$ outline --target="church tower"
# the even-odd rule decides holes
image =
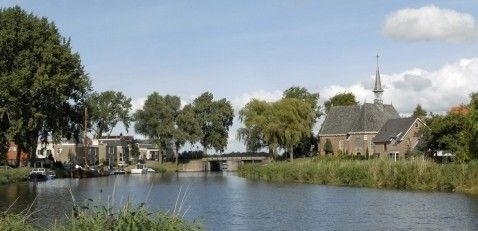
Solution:
[[[382,88],[380,76],[379,69],[378,60],[379,56],[378,53],[376,57],[377,59],[377,63],[376,72],[374,90],[373,88],[374,96],[374,104],[379,105],[383,105],[383,100],[382,96],[384,91]]]

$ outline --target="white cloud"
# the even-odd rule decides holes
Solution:
[[[131,103],[132,104],[132,108],[131,112],[133,113],[137,111],[138,109],[142,109],[144,105],[146,98],[135,98],[137,99],[133,99]]]
[[[470,14],[458,12],[450,9],[443,9],[432,5],[419,8],[408,8],[399,10],[387,16],[383,28],[383,34],[388,37],[399,40],[413,41],[444,40],[450,42],[457,42],[476,37],[478,28],[477,28],[474,17]]]
[[[411,113],[417,104],[421,104],[427,111],[438,112],[448,111],[451,106],[469,102],[469,93],[477,91],[478,81],[478,57],[467,59],[462,59],[453,63],[445,65],[438,70],[430,71],[416,68],[396,74],[382,74],[381,78],[384,89],[384,103],[392,103],[399,112],[404,114]],[[351,92],[355,94],[360,102],[373,102],[373,94],[370,88],[364,85],[375,77],[371,75],[369,81],[364,81],[348,86],[330,86],[320,90],[322,98],[322,101],[331,97],[340,92]]]
[[[241,95],[234,98],[231,102],[235,111],[238,111],[246,105],[250,100],[255,99],[264,100],[270,102],[278,100],[282,97],[283,92],[279,90],[271,91],[259,90],[252,92],[244,93]]]

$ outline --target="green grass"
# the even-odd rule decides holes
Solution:
[[[34,224],[31,220],[31,214],[36,213],[28,211],[16,214],[6,212],[0,213],[0,230],[17,231],[38,231],[42,230],[61,231],[134,231],[147,230],[170,231],[183,231],[203,230],[202,226],[198,223],[190,223],[186,221],[178,214],[156,212],[152,212],[143,204],[136,207],[132,206],[131,203],[126,203],[121,209],[115,209],[106,205],[82,206],[81,207],[75,206],[72,213],[65,221],[59,222],[55,222],[45,227],[40,227]]]
[[[430,161],[420,159],[392,161],[387,159],[361,160],[348,160],[328,158],[323,158],[319,159],[297,159],[294,163],[284,162],[274,162],[264,166],[253,164],[240,166],[238,174],[243,177],[250,179],[278,182],[292,182],[365,187],[402,189],[413,190],[440,191],[451,191],[478,194],[478,161],[474,161],[466,164],[440,164]]]
[[[20,168],[0,169],[0,185],[13,183],[16,182],[24,181],[28,180],[28,176],[31,170],[31,168],[25,167],[20,167]]]

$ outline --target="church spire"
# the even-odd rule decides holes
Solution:
[[[378,54],[376,55],[377,61],[377,66],[376,70],[375,83],[373,91],[374,93],[374,104],[380,105],[384,104],[383,103],[382,95],[384,90],[382,88],[381,82],[379,69],[378,60],[380,56]]]

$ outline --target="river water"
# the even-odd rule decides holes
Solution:
[[[0,209],[4,210],[18,198],[14,208],[18,210],[23,209],[33,204],[32,210],[37,212],[35,216],[40,224],[56,219],[62,219],[71,213],[72,203],[71,193],[78,202],[84,202],[88,199],[96,200],[110,198],[117,204],[129,200],[135,203],[147,202],[148,206],[156,211],[173,211],[183,201],[181,211],[188,220],[199,220],[207,230],[381,230],[385,229],[402,230],[478,230],[478,197],[449,193],[416,192],[302,184],[280,184],[247,180],[228,173],[181,173],[173,174],[126,175],[87,179],[61,179],[37,183],[24,182],[10,185],[0,186]]]

